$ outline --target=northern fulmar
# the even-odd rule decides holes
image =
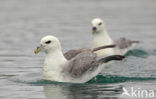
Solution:
[[[40,42],[40,47],[36,47],[38,48],[34,51],[37,55],[38,52],[43,51],[47,54],[46,55],[43,67],[43,79],[48,80],[60,82],[65,82],[80,83],[84,83],[88,81],[100,73],[105,64],[106,63],[113,60],[121,60],[125,57],[124,56],[118,55],[114,55],[106,57],[98,57],[94,52],[89,50],[87,51],[83,51],[74,57],[72,59],[68,60],[64,57],[59,40],[55,37],[50,35],[43,37]]]

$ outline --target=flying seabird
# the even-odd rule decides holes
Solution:
[[[42,38],[40,42],[40,47],[36,47],[38,48],[34,51],[36,55],[39,51],[43,51],[47,54],[46,55],[43,68],[43,79],[48,80],[60,82],[66,82],[79,83],[83,83],[88,81],[92,78],[96,76],[97,74],[101,72],[101,71],[104,66],[104,64],[112,60],[121,60],[125,57],[120,55],[115,55],[102,58],[97,57],[95,53],[91,51],[83,51],[77,55],[73,58],[69,60],[67,60],[64,56],[62,52],[61,46],[59,41],[56,37],[52,36],[49,35]]]
[[[120,55],[125,55],[129,50],[133,48],[136,43],[139,43],[139,41],[135,41],[129,40],[125,38],[120,38],[119,40],[113,41],[110,37],[107,32],[106,27],[103,20],[99,18],[94,18],[96,19],[93,19],[91,23],[92,23],[92,27],[93,43],[93,48],[97,48],[96,47],[108,45],[114,44],[117,46],[114,48],[110,48],[97,51],[94,53],[97,53],[98,56],[102,56],[117,55],[115,54]]]

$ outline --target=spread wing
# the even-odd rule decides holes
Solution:
[[[85,72],[94,70],[94,68],[98,67],[98,62],[96,60],[96,54],[95,54],[90,51],[85,51],[87,52],[83,52],[79,54],[73,59],[70,61],[71,67],[70,72],[72,75],[73,76],[77,76],[78,77],[84,74]]]
[[[64,52],[64,57],[68,60],[69,60],[76,56],[82,52],[87,51],[89,51],[89,49],[72,49],[74,50],[70,50],[65,53]]]

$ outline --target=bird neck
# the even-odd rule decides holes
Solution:
[[[57,74],[59,74],[62,70],[65,63],[68,62],[64,56],[61,49],[56,49],[58,50],[54,50],[46,53],[46,58],[45,58],[43,70],[44,74],[48,75],[46,74],[49,72],[51,72],[56,75]]]
[[[113,44],[113,41],[108,34],[106,30],[101,30],[100,32],[93,35],[93,48],[100,47],[101,46]]]

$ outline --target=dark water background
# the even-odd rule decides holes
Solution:
[[[129,99],[126,97],[121,97],[122,89],[123,87],[128,88],[132,87],[156,91],[156,0],[0,0],[0,99],[70,99]],[[92,43],[91,29],[91,25],[90,21],[96,17],[101,17],[105,22],[109,33],[114,40],[120,37],[124,37],[136,40],[140,40],[141,42],[136,48],[142,51],[135,50],[129,55],[134,54],[137,56],[130,56],[121,62],[118,62],[106,68],[101,75],[99,75],[97,80],[94,79],[86,84],[78,84],[60,83],[45,81],[43,81],[41,76],[43,59],[44,59],[44,54],[34,55],[33,51],[39,43],[41,38],[46,35],[55,35],[60,39],[62,46],[64,52],[73,48],[90,48]]]

